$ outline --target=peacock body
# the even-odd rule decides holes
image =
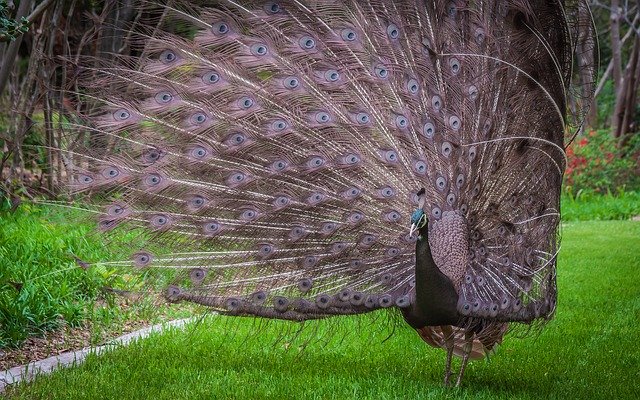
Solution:
[[[544,322],[553,316],[556,305],[556,257],[558,252],[559,200],[564,164],[563,137],[571,122],[565,115],[572,96],[573,41],[579,7],[551,1],[377,1],[320,0],[314,1],[247,2],[221,1],[205,5],[172,2],[165,5],[144,5],[155,11],[153,20],[130,28],[135,56],[105,66],[88,59],[79,70],[87,95],[102,105],[84,114],[90,139],[70,147],[71,188],[103,207],[98,219],[99,231],[121,230],[140,233],[127,259],[95,260],[95,264],[174,272],[166,293],[168,300],[197,302],[228,314],[300,321],[396,308],[428,344],[448,350],[447,383],[452,353],[467,359],[482,357],[501,342],[509,323]]]

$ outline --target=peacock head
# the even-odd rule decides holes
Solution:
[[[411,218],[411,222],[410,235],[412,236],[416,231],[420,232],[428,223],[428,219],[426,214],[424,212],[423,208],[425,201],[425,189],[423,188],[417,193],[418,199],[418,203],[419,207],[413,212]]]

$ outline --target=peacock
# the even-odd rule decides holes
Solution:
[[[81,108],[81,137],[65,148],[70,190],[97,207],[97,232],[107,237],[113,232],[132,233],[131,249],[113,249],[113,260],[80,260],[81,264],[119,267],[142,273],[161,271],[169,277],[163,293],[169,301],[198,303],[227,315],[303,321],[386,310],[398,314],[430,345],[446,350],[445,386],[452,384],[452,355],[463,358],[455,385],[459,385],[469,359],[482,358],[494,351],[514,325],[540,326],[553,317],[556,307],[556,262],[559,249],[560,191],[565,163],[564,136],[577,130],[591,94],[571,82],[574,75],[592,78],[596,67],[580,62],[576,42],[581,28],[591,28],[587,6],[580,2],[544,0],[364,0],[258,1],[222,0],[211,3],[171,1],[165,4],[143,3],[148,14],[126,28],[132,51],[111,61],[80,58],[76,72],[82,99],[100,106]],[[579,52],[595,51],[595,39],[583,34]]]

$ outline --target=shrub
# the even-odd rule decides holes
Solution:
[[[581,192],[587,191],[602,194],[618,193],[622,191],[634,191],[640,189],[640,135],[636,135],[622,147],[618,146],[619,141],[611,136],[608,130],[592,130],[588,134],[573,141],[567,149],[567,166],[564,179],[564,193],[570,196],[574,197]]]

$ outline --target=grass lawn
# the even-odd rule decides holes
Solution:
[[[492,359],[471,362],[461,389],[444,389],[441,384],[445,352],[427,347],[410,328],[390,323],[388,318],[350,318],[311,324],[294,340],[296,325],[281,323],[261,324],[251,319],[206,318],[202,323],[183,332],[169,332],[99,357],[92,356],[80,367],[60,371],[50,376],[38,378],[34,383],[13,388],[8,394],[10,399],[170,399],[359,398],[382,399],[400,398],[557,399],[636,399],[640,398],[640,246],[640,222],[624,221],[567,222],[563,229],[563,243],[558,272],[559,298],[557,316],[540,334],[525,338],[509,336]],[[321,337],[300,351],[301,344],[313,337]],[[330,333],[332,340],[327,343],[322,340]],[[394,334],[385,341],[394,326]],[[239,330],[240,334],[224,333]]]

